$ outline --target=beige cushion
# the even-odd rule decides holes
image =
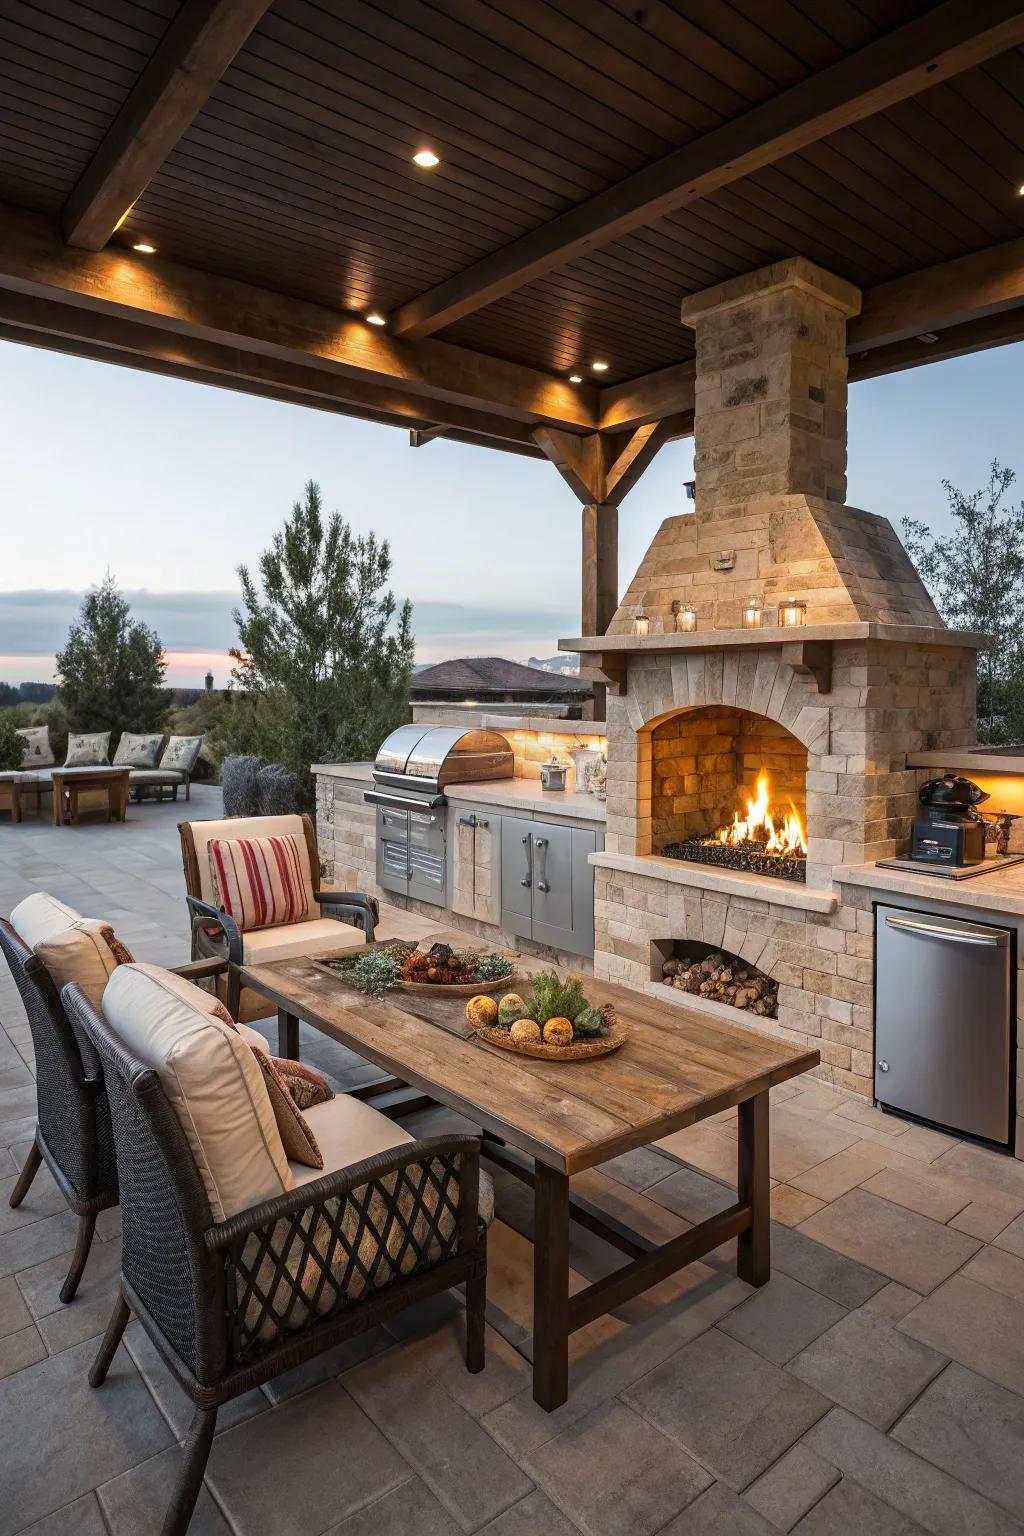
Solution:
[[[141,769],[154,768],[165,736],[161,733],[143,734],[139,733],[123,732],[119,740],[113,759],[113,765]]]
[[[182,1126],[205,1187],[215,1220],[222,1220],[294,1186],[262,1073],[250,1046],[218,1016],[222,1005],[208,993],[154,965],[122,965],[107,984],[102,1012],[129,1052],[157,1073]]]
[[[364,1102],[340,1093],[330,1101],[312,1106],[303,1112],[323,1156],[323,1172],[295,1162],[288,1163],[293,1183],[299,1185],[359,1162],[368,1157],[413,1140],[412,1136],[399,1125]]]
[[[235,839],[290,835],[295,836],[303,866],[303,876],[307,892],[307,916],[314,919],[320,916],[319,907],[313,896],[313,881],[310,869],[303,821],[300,815],[221,819],[216,821],[195,821],[190,823],[199,873],[201,899],[215,904],[217,899],[209,866],[208,845],[212,839]]]
[[[99,1007],[108,980],[118,965],[132,961],[131,953],[117,940],[111,925],[101,920],[84,918],[73,909],[45,893],[37,893],[23,900],[11,915],[12,926],[43,963],[57,991],[68,983],[77,983],[95,1006]]]
[[[111,732],[107,731],[82,734],[69,735],[66,757],[64,766],[70,768],[74,767],[107,765],[109,761],[109,744]]]
[[[171,769],[157,768],[148,769],[132,768],[129,774],[129,785],[145,784],[162,785],[181,784],[185,782],[185,773]]]
[[[22,766],[29,769],[40,768],[54,765],[55,759],[49,739],[48,727],[44,725],[37,727],[20,729],[18,733],[22,736],[25,744]]]
[[[193,772],[205,738],[201,736],[172,736],[167,741],[159,765],[166,771],[174,771],[184,773]]]
[[[365,945],[364,931],[333,919],[319,917],[312,920],[276,928],[257,929],[243,934],[243,960],[251,964],[265,964],[280,960],[344,952]]]

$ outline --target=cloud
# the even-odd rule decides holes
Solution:
[[[425,599],[413,602],[413,623],[419,662],[430,662],[456,655],[504,655],[520,660],[531,654],[551,654],[558,636],[575,634],[579,626],[578,615],[567,610],[539,607],[495,607]],[[168,654],[170,682],[191,683],[210,665],[220,686],[229,669],[225,653],[238,639],[231,612],[239,603],[238,592],[160,591],[124,589],[135,615],[158,632]],[[35,680],[50,677],[54,658],[79,610],[84,593],[65,589],[27,589],[0,593],[0,679],[11,681]]]

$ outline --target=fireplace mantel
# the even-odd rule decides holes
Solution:
[[[580,653],[601,676],[612,695],[621,696],[624,692],[629,658],[672,653],[697,653],[744,647],[782,647],[783,657],[796,671],[813,679],[819,693],[826,694],[831,691],[832,651],[834,642],[879,641],[906,644],[943,645],[982,650],[992,643],[991,635],[930,626],[899,625],[873,621],[850,621],[795,628],[767,627],[756,629],[709,629],[688,633],[672,632],[642,636],[627,634],[609,634],[558,640],[560,650]]]

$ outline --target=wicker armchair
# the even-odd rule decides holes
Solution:
[[[79,1218],[77,1241],[69,1271],[60,1290],[61,1302],[70,1303],[76,1294],[91,1249],[98,1213],[118,1204],[118,1182],[109,1111],[102,1081],[85,1066],[76,1038],[46,967],[7,921],[0,919],[0,948],[15,981],[28,1018],[36,1059],[37,1123],[33,1143],[8,1202],[12,1208],[20,1207],[44,1160],[70,1208]],[[197,981],[227,971],[224,961],[204,961],[178,968],[175,974]]]
[[[246,1021],[264,1017],[272,1010],[265,997],[241,987],[237,968],[244,963],[258,963],[313,954],[333,953],[373,941],[379,910],[376,900],[362,893],[319,890],[320,863],[315,829],[309,815],[296,815],[242,818],[179,823],[187,905],[189,909],[193,960],[218,957],[229,962],[228,974],[219,992],[234,1019]],[[235,922],[214,904],[215,894],[209,868],[208,845],[212,838],[251,838],[284,834],[294,836],[305,861],[311,899],[305,918],[294,924],[244,934]]]
[[[163,1536],[179,1536],[187,1530],[212,1444],[218,1408],[236,1396],[375,1325],[421,1299],[461,1284],[466,1290],[466,1363],[472,1373],[484,1368],[486,1229],[479,1217],[479,1140],[470,1136],[443,1136],[404,1143],[301,1185],[216,1224],[196,1164],[157,1074],[134,1060],[78,987],[68,985],[61,994],[66,1010],[106,1085],[117,1153],[123,1221],[122,1275],[115,1308],[88,1380],[94,1388],[102,1385],[131,1313],[135,1313],[166,1363],[195,1404],[181,1475],[163,1524]]]

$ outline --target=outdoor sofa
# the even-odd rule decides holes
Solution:
[[[129,795],[138,803],[149,793],[162,800],[166,789],[176,802],[179,789],[184,789],[186,801],[190,799],[191,779],[205,739],[201,736],[123,733],[113,756],[109,757],[110,731],[70,735],[64,764],[56,765],[46,725],[19,731],[26,742],[22,768],[0,773],[0,811],[9,810],[15,822],[19,821],[26,801],[33,800],[37,814],[42,795],[50,792],[54,771],[112,767],[129,769]]]

